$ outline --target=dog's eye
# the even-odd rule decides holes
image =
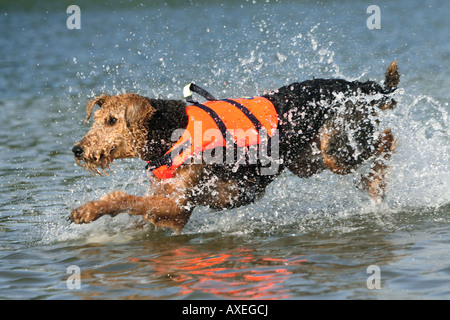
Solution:
[[[114,117],[110,117],[108,121],[108,122],[110,125],[114,125],[118,120],[118,119]]]

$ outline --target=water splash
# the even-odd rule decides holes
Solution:
[[[349,71],[348,63],[339,61],[339,39],[335,39],[327,24],[304,20],[302,29],[298,21],[290,25],[264,12],[249,18],[249,25],[242,26],[247,22],[239,22],[235,29],[226,27],[233,22],[224,19],[206,18],[207,34],[192,41],[163,41],[168,29],[158,25],[149,33],[149,26],[122,26],[121,35],[132,49],[128,50],[128,56],[117,56],[115,51],[98,53],[92,49],[87,61],[80,57],[72,57],[80,80],[90,79],[100,84],[89,88],[90,97],[106,91],[112,94],[130,91],[157,98],[181,98],[181,89],[184,84],[194,80],[207,85],[208,89],[219,97],[241,96],[259,94],[292,82],[318,77],[341,78],[348,80],[363,80],[369,74],[373,80],[382,80],[383,73],[371,68],[372,63],[359,63],[356,73]],[[206,208],[197,208],[185,230],[185,234],[220,232],[243,234],[258,232],[285,232],[295,234],[305,232],[349,232],[369,227],[394,230],[403,226],[395,221],[405,212],[421,212],[425,215],[448,221],[440,208],[447,208],[450,197],[448,185],[450,180],[448,103],[416,90],[413,82],[402,79],[395,97],[398,103],[396,110],[381,113],[382,128],[391,127],[399,145],[392,161],[392,167],[385,203],[373,204],[367,195],[354,187],[362,170],[344,177],[325,172],[308,179],[299,179],[287,171],[269,186],[265,196],[258,203],[237,209],[212,212]],[[136,161],[127,161],[120,165],[119,175],[95,180],[95,184],[81,175],[72,188],[70,208],[89,199],[95,199],[115,189],[121,189],[133,194],[144,194],[148,185],[143,170]],[[61,240],[72,232],[77,237],[94,240],[96,235],[105,234],[106,238],[115,232],[129,231],[136,222],[131,221],[112,219],[105,217],[89,225],[76,228],[64,226],[58,222],[48,231],[49,237],[55,232]],[[200,34],[201,25],[192,25],[192,32]],[[241,29],[246,29],[247,37],[238,37]],[[120,37],[113,48],[120,50]],[[155,20],[160,14],[153,18],[147,17],[146,22]],[[47,213],[52,217],[60,212],[52,212]],[[91,69],[88,78],[85,69]],[[204,10],[219,10],[215,7]]]

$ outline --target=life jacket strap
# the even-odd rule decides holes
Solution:
[[[171,167],[174,158],[189,148],[191,144],[190,140],[186,141],[169,152],[158,158],[148,161],[146,166],[145,169],[150,171],[159,167],[164,166]]]
[[[195,103],[194,106],[206,112],[213,120],[216,124],[221,133],[224,140],[228,139],[227,138],[227,129],[226,125],[216,112],[207,106],[203,104]]]
[[[217,100],[214,96],[204,89],[193,83],[190,83],[184,87],[183,90],[183,94],[187,102],[195,104],[197,102],[193,100],[192,96],[193,92],[198,94],[204,98],[209,101],[213,101]]]
[[[155,169],[164,165],[170,166],[172,162],[172,158],[170,152],[169,154],[165,154],[165,155],[159,158],[149,161],[147,161],[147,164],[145,168],[147,170],[151,170]]]
[[[221,101],[224,101],[235,106],[237,108],[244,113],[245,116],[251,121],[254,126],[256,131],[259,132],[263,127],[260,121],[256,118],[254,114],[252,113],[243,105],[234,100],[230,99],[225,99]]]

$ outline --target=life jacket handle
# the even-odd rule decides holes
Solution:
[[[187,102],[195,104],[199,102],[194,101],[192,97],[193,92],[198,94],[204,98],[209,101],[216,101],[217,99],[207,91],[204,89],[193,83],[190,83],[184,87],[183,90],[183,94]]]

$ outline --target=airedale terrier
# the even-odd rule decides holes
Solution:
[[[183,100],[152,99],[131,93],[113,96],[103,95],[92,100],[87,105],[87,123],[95,106],[101,107],[94,113],[94,122],[89,131],[72,149],[77,162],[92,173],[103,174],[115,159],[137,157],[148,162],[148,173],[152,177],[149,195],[137,196],[118,191],[105,195],[97,201],[91,201],[73,210],[69,219],[76,223],[89,223],[104,215],[114,216],[126,212],[133,215],[140,215],[157,226],[173,228],[178,234],[186,224],[194,208],[199,205],[219,209],[236,207],[254,202],[263,194],[267,185],[286,168],[298,176],[305,178],[327,169],[342,176],[351,172],[370,159],[371,166],[358,185],[376,199],[384,198],[388,164],[395,146],[395,140],[390,129],[380,130],[377,111],[393,108],[396,103],[389,95],[398,87],[399,77],[396,60],[386,70],[384,87],[372,81],[362,82],[337,79],[316,79],[288,85],[259,97],[217,100],[210,95],[203,95],[211,101],[202,104],[191,101],[188,106]],[[211,161],[206,161],[205,153]]]

